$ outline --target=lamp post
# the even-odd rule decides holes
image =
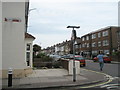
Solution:
[[[73,82],[76,82],[76,73],[75,60],[75,46],[76,34],[76,30],[75,32],[74,28],[78,28],[77,29],[81,27],[79,26],[67,26],[67,28],[73,28],[72,33],[72,37],[71,38],[73,45],[73,58],[74,56],[73,63]]]

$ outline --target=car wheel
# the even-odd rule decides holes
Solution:
[[[111,63],[111,61],[108,61],[108,63]]]
[[[85,65],[84,63],[83,67],[87,66]]]
[[[80,65],[80,67],[85,67],[87,65]]]
[[[96,60],[93,60],[93,62],[96,62]]]

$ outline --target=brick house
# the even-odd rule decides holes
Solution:
[[[116,32],[118,31],[118,27],[114,27],[113,26],[104,28],[98,30],[85,35],[81,37],[81,46],[80,53],[81,51],[83,52],[88,55],[88,54],[94,56],[96,56],[98,54],[99,50],[101,50],[105,53],[103,54],[107,54],[112,55],[112,52],[117,49],[117,37]]]

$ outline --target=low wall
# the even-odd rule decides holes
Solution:
[[[34,58],[33,63],[33,67],[39,68],[40,67],[52,67],[52,62],[49,61],[48,63],[48,61],[46,62],[40,58]]]
[[[50,66],[51,67],[52,66],[52,62],[34,62],[33,65],[33,67],[37,67],[35,68],[39,67],[37,68],[42,67],[49,67]]]
[[[13,72],[13,78],[19,78],[26,77],[28,74],[32,74],[33,72],[32,68],[28,68],[24,69],[14,69]],[[2,70],[2,75],[0,75],[0,78],[8,78],[8,70]]]
[[[69,60],[65,59],[61,59],[61,64],[64,69],[69,70],[68,64],[69,66]]]
[[[73,60],[67,59],[61,59],[61,64],[64,69],[68,70],[68,74],[71,75],[73,75]],[[79,61],[75,61],[76,74],[80,74],[80,62]]]
[[[116,61],[120,62],[120,55],[116,56],[113,56],[111,57],[112,61]]]

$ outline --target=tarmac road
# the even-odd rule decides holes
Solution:
[[[86,69],[96,71],[102,73],[108,74],[108,75],[112,76],[111,80],[113,81],[104,85],[98,86],[95,88],[107,88],[109,90],[120,90],[120,72],[119,71],[120,67],[120,63],[110,62],[112,63],[104,63],[104,66],[103,71],[100,71],[99,68],[99,63],[98,62],[94,62],[91,60],[86,60],[87,65],[85,66],[87,67],[83,67]]]
[[[120,73],[118,73],[118,69],[120,68],[120,62],[119,64],[117,63],[104,63],[104,67],[102,73],[105,73],[110,75],[114,77],[118,77],[118,74],[120,77]],[[99,72],[101,72],[99,68],[99,63],[98,62],[94,62],[91,60],[86,60],[87,65],[85,65],[87,66],[83,68],[87,69],[92,70]]]

